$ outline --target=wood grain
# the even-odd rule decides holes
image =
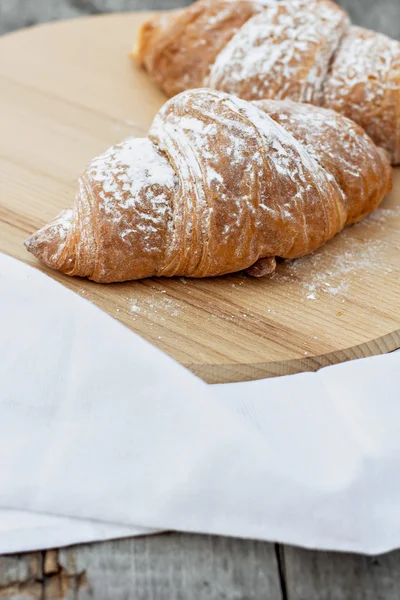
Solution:
[[[52,550],[46,552],[39,568],[32,571],[31,564],[42,555],[0,557],[0,600],[187,600],[282,600],[274,545],[254,541],[199,535],[165,534],[134,539],[79,546],[58,551]]]
[[[206,280],[156,279],[113,285],[101,285],[78,279],[72,279],[47,270],[48,274],[95,303],[208,382],[241,381],[308,370],[349,359],[390,351],[400,346],[400,252],[400,170],[396,170],[394,191],[374,218],[343,233],[314,255],[295,263],[283,263],[272,279],[255,280],[241,274]],[[2,193],[0,224],[0,250],[45,270],[24,248],[23,240],[73,201],[77,175],[92,157],[129,135],[144,135],[154,115],[165,99],[144,74],[131,63],[127,56],[138,26],[147,16],[141,13],[103,16],[48,25],[7,36],[0,41],[1,50],[7,57],[0,67],[1,94],[0,105]]]
[[[28,555],[0,556],[0,600],[42,600],[43,592],[43,587],[42,583],[43,575],[43,566],[42,553],[32,553]]]
[[[316,552],[287,546],[281,554],[283,582],[279,578],[276,552],[272,544],[212,536],[177,534],[166,534],[149,537],[101,543],[31,554],[0,557],[0,600],[110,600],[231,600],[397,600],[400,587],[400,551],[376,557],[329,552]]]
[[[377,557],[370,557],[358,555],[329,552],[319,552],[290,547],[285,547],[284,553],[285,575],[287,594],[287,600],[397,600],[399,596],[400,584],[400,551],[394,552]]]
[[[122,600],[128,597],[125,590],[130,589],[130,598],[137,600],[207,600],[237,599],[256,600],[263,597],[272,600],[281,600],[280,588],[273,545],[250,541],[208,536],[176,534],[168,534],[127,541],[121,541],[98,545],[98,551],[94,554],[90,545],[60,552],[60,563],[70,570],[73,564],[76,572],[85,574],[93,598],[97,600]],[[82,595],[78,596],[79,600],[87,600],[82,588]]]

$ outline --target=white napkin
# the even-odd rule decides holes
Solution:
[[[0,552],[20,551],[169,529],[256,538],[318,548],[378,553],[400,546],[400,368],[400,353],[351,362],[310,373],[247,383],[210,386],[88,302],[36,270],[0,254]]]

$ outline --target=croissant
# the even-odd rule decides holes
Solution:
[[[205,86],[234,94],[246,100],[270,98],[306,102],[334,109],[355,121],[365,129],[375,142],[389,152],[393,164],[400,163],[400,43],[381,34],[351,26],[349,18],[341,8],[328,0],[199,0],[188,8],[153,18],[142,26],[133,55],[139,65],[145,68],[169,97],[190,88]]]
[[[148,138],[128,139],[92,161],[79,179],[79,188],[73,208],[62,212],[54,221],[34,234],[25,242],[27,249],[49,266],[69,275],[87,277],[98,282],[114,282],[156,276],[208,277],[249,269],[250,274],[260,276],[275,269],[275,257],[294,258],[314,251],[346,226],[361,219],[376,207],[391,187],[391,168],[385,151],[377,147],[359,126],[333,111],[300,103],[267,100],[251,103],[215,90],[199,89],[185,92],[168,101],[155,117]]]

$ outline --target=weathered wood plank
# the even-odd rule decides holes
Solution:
[[[381,0],[377,3],[376,0],[334,0],[348,11],[353,22],[355,24],[384,33],[396,39],[400,39],[400,2],[397,0]]]
[[[34,24],[62,18],[69,18],[91,14],[96,14],[104,12],[138,10],[152,10],[174,8],[185,6],[191,3],[191,0],[34,0],[20,0],[12,2],[5,0],[0,0],[0,11],[2,15],[0,26],[1,33]],[[400,39],[400,3],[396,0],[355,0],[335,0],[349,12],[354,23],[380,31],[397,39]]]
[[[78,546],[58,551],[52,550],[45,552],[43,562],[41,553],[0,557],[0,600],[188,600],[282,600],[275,550],[273,544],[211,536],[177,534],[173,533],[147,537]]]
[[[192,0],[34,0],[15,0],[11,3],[7,0],[0,0],[0,33],[3,33],[25,27],[60,19],[80,17],[90,14],[99,14],[107,12],[142,10],[156,10],[178,8],[190,4]]]
[[[42,553],[33,553],[25,555],[0,556],[0,600],[41,600],[43,587],[42,584]]]
[[[282,600],[274,546],[270,544],[212,536],[178,534],[174,533],[77,547],[60,551],[56,561],[58,565],[58,582],[54,574],[50,579],[45,578],[45,600],[75,599],[80,600],[110,600],[199,600]],[[63,582],[60,584],[60,571]]]
[[[131,600],[276,600],[282,600],[274,548],[271,544],[225,538],[179,534],[170,534],[80,546],[59,551],[47,551],[43,566],[41,553],[0,557],[0,600]],[[287,600],[398,600],[400,587],[400,550],[377,558],[341,553],[315,552],[286,546],[281,559],[286,581]]]
[[[397,600],[400,596],[400,551],[394,552],[377,557],[368,557],[359,555],[329,552],[319,552],[290,547],[285,547],[283,554],[283,566],[286,580],[287,600]]]

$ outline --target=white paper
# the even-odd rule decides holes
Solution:
[[[81,520],[29,512],[10,510],[0,510],[0,554],[66,546],[84,542],[106,540],[154,533],[147,529],[125,527],[87,520]]]
[[[356,361],[310,373],[246,383],[210,386],[88,302],[34,269],[0,254],[0,474],[0,552],[27,550],[169,529],[237,536],[284,542],[307,547],[377,553],[400,546],[400,353]]]

